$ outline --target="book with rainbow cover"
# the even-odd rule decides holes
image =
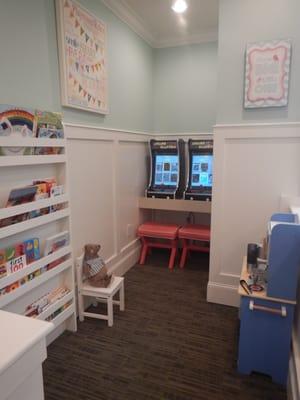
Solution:
[[[35,114],[34,110],[26,108],[17,107],[9,105],[0,105],[0,137],[9,137],[19,139],[17,138],[35,137],[36,127],[35,118]],[[0,147],[0,156],[27,155],[33,154],[33,147]]]

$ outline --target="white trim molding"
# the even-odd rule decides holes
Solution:
[[[123,0],[102,0],[106,7],[110,9],[117,17],[125,23],[136,33],[143,39],[152,47],[155,47],[155,39],[152,33],[148,30],[145,27],[142,20],[138,16]]]
[[[217,31],[213,31],[211,32],[192,34],[188,35],[181,38],[171,38],[173,37],[159,40],[158,38],[154,43],[154,48],[161,48],[174,47],[188,45],[206,43],[213,42],[217,42],[218,40],[218,33]]]
[[[171,37],[163,39],[161,39],[151,31],[145,27],[145,23],[129,5],[123,0],[102,0],[106,7],[110,9],[118,18],[124,22],[136,33],[149,44],[152,48],[160,48],[171,47],[194,44],[205,43],[210,42],[214,42],[218,41],[218,31],[205,32],[194,34],[187,35],[183,37],[179,38],[175,38]]]
[[[227,305],[228,306],[239,307],[240,301],[240,300],[236,286],[224,284],[219,283],[210,281],[207,286],[207,301],[209,302]]]

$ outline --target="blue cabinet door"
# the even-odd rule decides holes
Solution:
[[[246,297],[242,297],[241,301],[240,318],[240,333],[239,346],[238,369],[239,373],[249,374],[254,371],[266,374],[271,376],[274,382],[286,385],[287,381],[290,350],[293,319],[294,313],[294,305]],[[269,311],[256,309],[256,306],[266,307]],[[279,314],[272,313],[271,310],[278,310]],[[285,311],[284,316],[280,314]]]

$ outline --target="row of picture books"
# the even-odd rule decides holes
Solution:
[[[63,286],[64,287],[59,287],[47,293],[40,298],[29,305],[26,308],[24,315],[26,316],[35,318],[42,313],[46,311],[49,307],[53,305],[64,297],[68,294],[70,293],[70,291],[67,287]]]
[[[0,105],[0,137],[23,138],[37,138],[60,139],[64,137],[64,133],[62,119],[62,115],[59,113],[37,110],[7,105]],[[2,146],[0,149],[0,155],[4,156],[21,155],[30,155],[34,154],[38,155],[57,154],[61,154],[64,148],[58,147],[6,147]]]
[[[0,297],[13,291],[44,273],[54,268],[68,258],[68,256],[64,256],[38,269],[31,273],[26,274],[26,267],[35,261],[41,259],[40,242],[39,238],[32,238],[4,249],[0,250],[0,285],[1,283],[1,279],[24,269],[24,276],[20,279],[7,286],[0,289]],[[45,257],[64,247],[69,245],[70,241],[68,231],[64,231],[46,239],[43,255]]]
[[[34,180],[30,185],[18,188],[12,189],[9,194],[5,207],[15,206],[34,201],[62,195],[64,193],[64,189],[63,185],[58,185],[55,177],[39,180]],[[0,227],[4,227],[33,218],[53,212],[57,211],[63,208],[63,204],[60,204],[20,214],[0,220]]]

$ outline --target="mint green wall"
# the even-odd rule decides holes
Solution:
[[[159,132],[212,132],[212,128],[216,121],[217,53],[218,52],[217,43],[205,43],[186,46],[158,49],[154,49],[154,131]]]
[[[37,107],[55,111],[61,111],[59,88],[59,72],[56,39],[54,0],[0,0],[1,73],[0,78],[0,103],[6,103],[32,107]],[[108,40],[109,86],[110,114],[105,117],[97,114],[64,108],[64,121],[92,124],[121,129],[148,131],[152,130],[153,110],[153,50],[125,24],[116,17],[98,0],[80,0],[80,4],[102,19],[107,24]]]
[[[300,24],[299,20],[300,12],[300,0],[220,0],[219,19],[218,97],[217,123],[279,122],[288,121],[300,121]],[[277,39],[292,38],[292,61],[289,100],[288,107],[278,108],[243,110],[244,64],[245,47],[248,42]]]

